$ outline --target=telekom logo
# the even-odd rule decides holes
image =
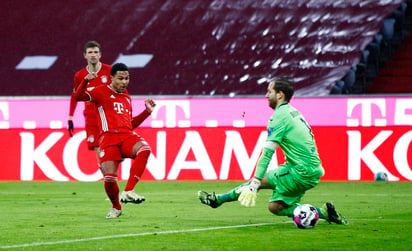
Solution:
[[[379,99],[364,98],[366,99],[348,99],[347,104],[347,127],[355,127],[360,126],[367,127],[374,126],[383,127],[389,124],[396,125],[412,125],[412,102],[408,99],[404,99],[400,98],[395,100],[394,107],[389,109],[391,114],[387,114],[387,99],[383,98]],[[358,116],[354,115],[357,114]]]
[[[151,115],[153,119],[152,122],[152,127],[157,128],[165,127],[169,128],[180,127],[191,127],[190,118],[190,102],[187,100],[161,100],[156,102],[156,108]],[[177,120],[177,113],[178,109],[182,111],[185,119],[181,120]],[[158,111],[163,109],[165,109],[165,119],[159,119]]]
[[[348,119],[347,120],[347,127],[356,127],[360,125],[363,126],[372,126],[372,121],[374,126],[386,126],[387,122],[385,116],[386,118],[386,112],[385,99],[348,99],[347,114]],[[361,112],[361,118],[353,118],[352,115],[355,109],[356,108],[360,108]],[[371,112],[376,108],[380,113],[380,114],[375,113]]]
[[[123,113],[124,110],[123,105],[123,104],[118,102],[114,102],[113,104],[114,106],[114,110],[119,114]]]

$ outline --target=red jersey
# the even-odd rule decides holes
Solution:
[[[101,68],[97,73],[98,77],[88,82],[86,89],[96,87],[102,85],[106,85],[110,84],[110,76],[111,66],[106,64],[101,63]],[[73,94],[80,84],[89,73],[87,66],[76,73],[74,77],[73,90]],[[86,120],[89,118],[97,118],[96,112],[96,108],[94,104],[90,102],[86,102],[85,105],[84,115],[86,116]],[[74,98],[72,93],[70,104],[69,116],[73,116],[75,110],[77,105],[77,101]]]
[[[86,90],[85,93],[89,95],[91,101],[96,105],[98,111],[99,117],[99,126],[100,130],[103,134],[107,132],[117,133],[128,132],[126,133],[132,132],[132,111],[131,98],[129,95],[127,90],[123,93],[116,93],[109,84],[104,86],[100,86]]]

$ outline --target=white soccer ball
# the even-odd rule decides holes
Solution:
[[[293,219],[294,223],[298,228],[303,229],[309,229],[315,227],[319,219],[319,214],[314,206],[313,206],[309,204],[302,204],[295,208],[293,212]]]

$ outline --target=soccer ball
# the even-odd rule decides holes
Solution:
[[[294,223],[298,228],[303,229],[307,229],[315,227],[319,219],[319,214],[314,206],[313,206],[309,204],[302,204],[295,208],[293,212],[293,219]]]
[[[375,174],[375,181],[388,181],[388,175],[384,172],[379,172]]]

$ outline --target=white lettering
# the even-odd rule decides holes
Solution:
[[[124,180],[128,180],[129,176],[130,176],[130,172],[132,161],[132,159],[128,158],[126,158],[121,162],[120,167],[120,171],[119,169],[121,179]]]
[[[25,181],[29,181],[33,180],[34,176],[34,162],[36,162],[38,166],[48,178],[57,181],[67,181],[70,179],[63,175],[50,160],[46,154],[49,149],[64,135],[63,132],[57,132],[51,133],[35,150],[34,143],[34,137],[33,133],[24,133],[20,133],[21,139],[21,165],[20,169],[21,171],[20,176],[21,180]]]
[[[198,132],[194,131],[186,131],[186,136],[182,145],[168,175],[168,180],[176,180],[181,170],[188,169],[199,169],[202,174],[203,178],[207,180],[213,180],[217,179],[217,176],[210,159],[208,153],[200,136]],[[186,161],[186,158],[191,149],[196,157],[196,161]]]
[[[408,149],[410,149],[410,144],[412,140],[412,131],[409,131],[400,138],[396,144],[394,148],[394,152],[393,156],[395,165],[400,174],[407,179],[412,180],[412,172],[411,168],[408,163],[408,156],[412,156],[412,155],[411,151],[408,155]]]
[[[361,145],[361,133],[358,131],[346,131],[349,137],[348,142],[348,180],[360,180],[361,176],[361,161],[363,160],[364,162],[373,173],[384,172],[388,174],[388,179],[392,181],[399,180],[399,178],[395,176],[390,173],[376,156],[373,152],[394,132],[390,131],[382,131],[373,139],[362,149]]]
[[[99,180],[103,177],[99,168],[97,164],[97,158],[95,163],[90,163],[95,165],[97,170],[94,174],[88,175],[82,172],[79,166],[77,159],[79,147],[82,141],[86,139],[86,133],[87,132],[83,131],[72,136],[67,142],[63,151],[63,162],[66,169],[71,176],[75,179],[82,181],[95,181]]]
[[[226,140],[223,155],[221,168],[219,178],[222,180],[227,180],[229,172],[230,164],[232,156],[232,152],[238,161],[241,172],[245,180],[251,179],[253,172],[267,136],[267,132],[263,131],[260,135],[250,158],[249,157],[242,139],[240,133],[236,131],[226,131]]]
[[[167,149],[166,132],[164,131],[160,131],[157,133],[156,152],[156,158],[153,154],[154,150],[152,146],[152,153],[149,158],[147,166],[147,170],[151,173],[156,180],[163,180],[166,176],[166,147]]]

